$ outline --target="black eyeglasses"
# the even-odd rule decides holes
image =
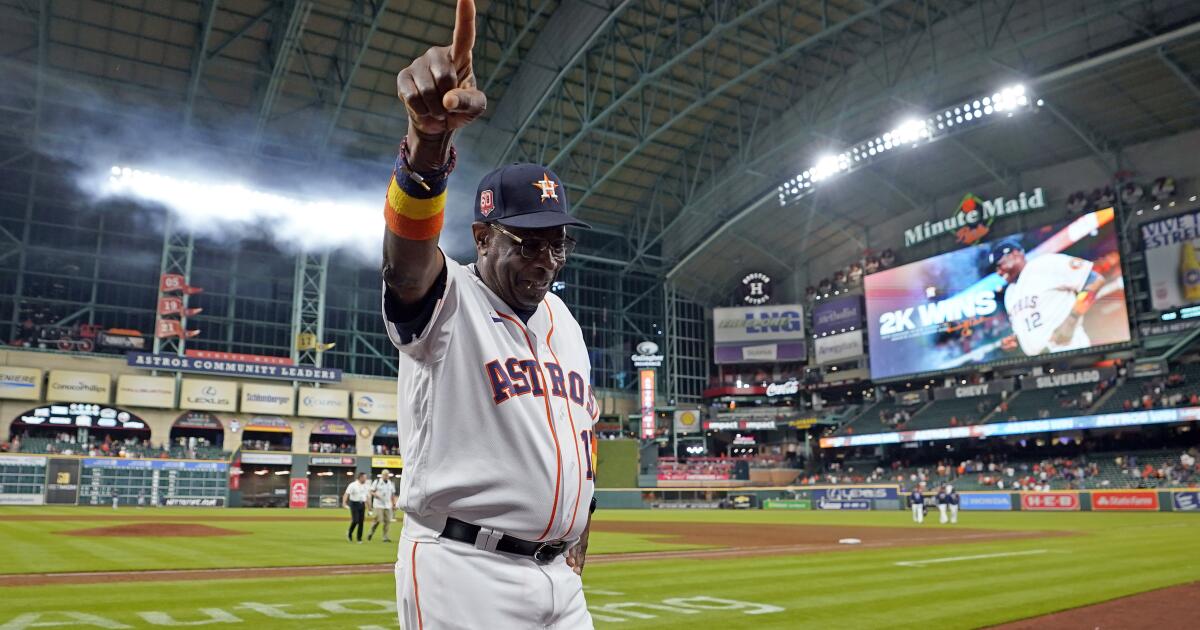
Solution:
[[[501,233],[513,240],[520,248],[520,253],[523,258],[531,260],[539,258],[548,248],[552,258],[558,261],[564,261],[575,249],[576,241],[570,237],[552,241],[538,238],[520,237],[510,232],[497,224],[490,225]]]

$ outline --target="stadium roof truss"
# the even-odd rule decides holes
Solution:
[[[674,281],[681,295],[718,303],[730,281],[751,265],[786,274],[835,251],[864,247],[874,222],[898,210],[925,209],[941,194],[989,182],[1010,185],[1031,168],[1090,155],[1110,173],[1120,166],[1120,147],[1197,127],[1200,122],[1200,4],[1186,0],[673,0],[481,0],[475,65],[491,104],[486,123],[467,136],[491,164],[527,159],[552,165],[572,191],[574,212],[599,227],[581,246],[580,261],[591,267],[651,273]],[[110,122],[146,119],[188,130],[187,136],[215,144],[228,134],[252,140],[232,150],[302,168],[320,167],[332,157],[374,168],[392,155],[405,121],[394,91],[394,73],[430,46],[449,41],[454,3],[423,0],[198,0],[192,2],[11,0],[0,5],[0,67],[10,87],[1,98],[0,164],[23,163],[31,148],[73,142],[57,121],[86,114]],[[880,160],[860,170],[855,186],[833,185],[793,206],[774,203],[775,188],[827,152],[837,152],[884,131],[909,114],[920,116],[1018,81],[1027,84],[1048,105],[1016,134],[984,126],[954,136],[910,160]]]

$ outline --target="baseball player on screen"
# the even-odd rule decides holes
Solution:
[[[1047,253],[1028,259],[1018,238],[1010,237],[994,242],[989,253],[989,263],[1007,284],[1003,301],[1015,334],[1004,340],[1003,347],[1013,349],[1018,346],[1028,356],[1090,347],[1091,343],[1081,323],[1083,316],[1093,304],[1105,282],[1104,277],[1093,269],[1094,264],[1090,261],[1060,253]]]
[[[483,114],[487,104],[471,70],[476,18],[474,0],[458,0],[451,46],[431,48],[397,75],[398,93],[410,121],[388,189],[385,210],[383,310],[386,330],[398,351],[398,425],[405,466],[397,503],[405,513],[396,572],[400,625],[408,630],[450,628],[592,628],[581,584],[593,506],[592,428],[598,413],[590,381],[590,362],[579,325],[562,301],[548,290],[575,247],[566,227],[588,227],[569,216],[566,189],[553,171],[534,164],[507,165],[483,177],[475,196],[472,235],[478,262],[464,266],[445,256],[439,246],[448,180],[456,159],[451,136]]]

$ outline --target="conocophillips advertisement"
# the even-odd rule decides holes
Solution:
[[[714,309],[714,346],[715,362],[719,364],[800,361],[806,358],[805,336],[803,326],[803,307],[797,304]]]
[[[60,370],[51,370],[49,374],[46,397],[50,401],[106,404],[110,401],[111,393],[111,378],[109,374]]]
[[[1200,241],[1200,210],[1146,223],[1140,226],[1150,284],[1152,307],[1158,310],[1167,310],[1200,302],[1200,256],[1197,251]]]
[[[865,277],[865,292],[872,378],[879,379],[923,372],[933,372],[1004,359],[1038,356],[1128,341],[1130,336],[1122,271],[1112,208],[1086,214],[1066,223],[1054,224],[950,252]]]

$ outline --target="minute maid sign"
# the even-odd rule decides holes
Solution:
[[[949,218],[921,223],[905,231],[905,247],[913,246],[943,234],[954,233],[958,242],[967,245],[979,242],[988,234],[994,219],[1023,213],[1042,208],[1046,205],[1043,188],[1039,187],[1030,192],[1021,192],[1014,198],[997,197],[991,200],[984,200],[970,193],[964,196],[958,207]]]

